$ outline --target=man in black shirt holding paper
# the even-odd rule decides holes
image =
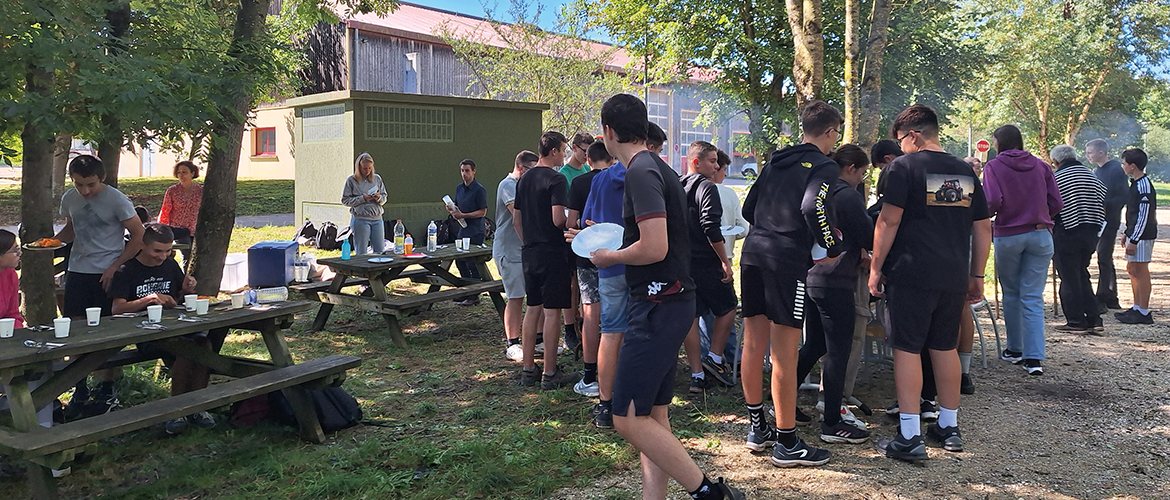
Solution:
[[[938,423],[927,426],[927,436],[942,443],[947,451],[961,451],[963,446],[957,420],[960,391],[961,366],[956,349],[962,307],[983,300],[983,271],[990,249],[991,231],[987,204],[981,184],[969,165],[944,151],[938,140],[938,119],[933,109],[917,104],[899,113],[890,131],[905,153],[887,167],[883,206],[876,225],[869,289],[874,296],[885,296],[890,320],[888,339],[894,350],[895,379],[899,402],[900,431],[895,438],[880,440],[879,449],[888,457],[911,461],[928,459],[920,428],[919,398],[923,382],[920,352],[929,350],[938,393],[939,411]]]
[[[643,499],[666,499],[668,479],[674,478],[697,500],[744,499],[743,493],[706,477],[671,431],[667,409],[672,400],[678,350],[694,319],[695,305],[694,284],[690,276],[690,251],[686,195],[674,171],[645,146],[648,123],[647,110],[643,102],[629,94],[617,94],[604,104],[601,113],[606,148],[628,167],[623,203],[624,235],[622,248],[616,251],[601,249],[592,253],[592,263],[601,268],[621,263],[626,265],[626,279],[630,288],[629,319],[621,348],[613,389],[612,409],[615,429],[642,454]]]

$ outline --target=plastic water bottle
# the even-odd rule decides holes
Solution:
[[[394,229],[394,253],[400,255],[405,253],[405,228],[401,221],[402,220],[397,220]]]
[[[350,260],[352,251],[349,240],[348,238],[343,241],[341,249],[341,260]]]
[[[279,287],[262,288],[254,291],[256,295],[255,300],[258,303],[270,303],[286,301],[288,296],[288,288],[283,286]]]
[[[431,221],[428,227],[427,232],[427,252],[435,252],[437,248],[437,227],[434,221]]]

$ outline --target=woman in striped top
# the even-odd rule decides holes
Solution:
[[[1055,179],[1064,206],[1054,219],[1053,240],[1055,249],[1054,263],[1061,282],[1059,294],[1061,306],[1067,320],[1067,324],[1057,327],[1058,331],[1101,334],[1103,328],[1088,269],[1105,219],[1105,199],[1107,190],[1103,183],[1085,166],[1077,160],[1076,152],[1071,146],[1061,145],[1052,149],[1049,156],[1058,167],[1055,173]]]

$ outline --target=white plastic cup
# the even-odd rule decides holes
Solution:
[[[2,318],[0,321],[0,338],[9,338],[13,337],[14,333],[15,325],[15,318]]]
[[[161,305],[150,305],[147,307],[148,317],[148,321],[152,323],[160,323],[162,318],[162,314],[163,308]]]
[[[462,237],[462,242],[463,250],[465,251],[469,251],[470,249],[470,238],[468,237],[464,237],[463,239]]]
[[[86,322],[87,326],[98,326],[100,322],[100,317],[102,309],[99,307],[91,307],[85,309],[86,317]]]
[[[197,303],[196,312],[197,315],[204,315],[208,314],[209,307],[210,303],[210,299],[197,299]]]
[[[184,296],[184,303],[186,311],[191,312],[196,310],[197,306],[198,294],[189,294]]]
[[[232,293],[231,296],[231,304],[233,309],[243,308],[246,300],[246,295],[243,293]]]
[[[69,336],[70,327],[71,323],[71,319],[67,318],[56,318],[54,321],[54,333],[56,338],[65,338]]]

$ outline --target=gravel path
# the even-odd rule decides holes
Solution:
[[[919,465],[896,462],[878,454],[873,442],[896,433],[897,422],[878,411],[872,417],[861,417],[869,423],[874,439],[863,445],[826,445],[820,442],[816,425],[797,430],[806,441],[830,448],[835,456],[824,468],[780,469],[772,466],[766,454],[754,455],[741,446],[748,427],[745,414],[711,415],[718,423],[716,432],[685,442],[705,470],[745,490],[750,498],[880,499],[909,498],[1052,499],[1170,499],[1170,339],[1170,226],[1161,226],[1152,265],[1155,325],[1122,325],[1106,314],[1104,337],[1060,333],[1052,329],[1065,321],[1053,316],[1051,282],[1047,292],[1048,345],[1044,376],[1029,376],[1019,367],[998,360],[986,315],[982,315],[989,348],[988,369],[980,366],[977,343],[972,370],[978,392],[963,398],[959,416],[966,452],[952,453],[931,447],[930,460]],[[640,480],[636,469],[596,481],[592,487],[561,492],[556,498],[639,498]],[[891,366],[881,363],[862,367],[855,395],[877,409],[894,400]],[[1122,254],[1117,253],[1121,304],[1132,303]],[[815,401],[815,393],[801,391],[801,405],[807,413]],[[671,498],[690,498],[673,483]],[[1170,222],[1170,210],[1159,210],[1160,220]]]

